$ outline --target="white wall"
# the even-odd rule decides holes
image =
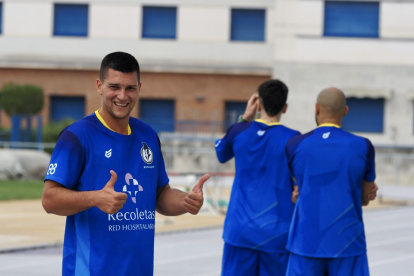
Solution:
[[[126,4],[105,4],[93,3],[90,5],[89,20],[89,34],[91,38],[98,38],[117,39],[121,38],[128,39],[137,39],[141,37],[142,9],[140,5]]]
[[[380,32],[380,36],[384,38],[409,38],[414,39],[414,2],[395,2],[397,3],[389,2],[382,2],[381,5],[380,24],[381,28]]]
[[[273,77],[278,78],[285,82],[289,88],[289,95],[288,99],[289,107],[288,112],[282,116],[282,123],[303,133],[310,131],[316,127],[314,116],[316,98],[319,92],[325,88],[333,86],[341,89],[353,87],[390,88],[393,92],[391,98],[385,100],[384,113],[384,133],[355,133],[368,138],[376,145],[391,145],[410,146],[414,145],[413,122],[413,102],[406,99],[406,93],[414,87],[412,80],[414,73],[414,67],[398,66],[359,65],[319,64],[293,63],[279,63],[274,65]]]
[[[352,64],[367,64],[400,65],[414,65],[414,55],[412,54],[414,47],[414,40],[407,41],[355,38],[316,37],[297,37],[293,43],[290,43],[290,47],[286,47],[275,52],[275,59],[278,61],[285,61],[315,63],[329,63]]]
[[[297,0],[297,9],[294,16],[296,20],[295,25],[296,23],[296,30],[298,35],[304,35],[321,36],[323,35],[324,19],[324,5],[323,1],[315,1]]]
[[[230,9],[226,7],[211,7],[189,6],[181,6],[178,10],[178,39],[181,41],[199,41],[222,42],[228,42],[230,38]]]
[[[270,73],[272,61],[272,46],[265,42],[230,42],[230,13],[232,7],[238,7],[244,3],[246,7],[266,9],[266,37],[271,36],[272,14],[271,6],[274,0],[262,0],[253,2],[233,0],[219,1],[211,1],[212,5],[197,1],[178,0],[174,1],[131,1],[125,0],[121,2],[101,0],[89,0],[89,12],[88,37],[75,37],[53,36],[53,3],[86,3],[77,1],[63,1],[35,0],[31,2],[15,0],[10,0],[5,3],[4,11],[4,35],[0,36],[0,66],[19,67],[23,66],[55,68],[93,68],[102,57],[109,52],[121,50],[134,53],[144,66],[148,65],[152,70],[212,72],[253,72]],[[177,39],[170,40],[158,39],[142,39],[142,5],[171,5],[177,5]]]
[[[98,68],[100,60],[107,54],[114,51],[125,51],[134,55],[142,64],[144,70],[169,71],[198,72],[235,72],[252,73],[265,70],[265,74],[269,74],[272,62],[269,58],[272,53],[271,45],[261,44],[241,44],[201,42],[189,42],[170,40],[157,40],[105,39],[77,37],[50,37],[46,38],[12,37],[0,37],[0,67],[7,67],[61,68]]]
[[[50,37],[52,33],[53,17],[53,9],[52,4],[40,2],[17,2],[3,1],[3,20],[2,24],[3,28],[3,32],[5,36],[19,36],[42,37]]]

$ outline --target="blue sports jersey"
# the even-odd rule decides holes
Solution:
[[[123,135],[112,131],[104,126],[104,122],[97,112],[69,126],[61,133],[53,153],[45,180],[53,180],[72,190],[81,191],[101,190],[111,178],[110,170],[116,171],[118,177],[114,187],[116,192],[126,192],[129,196],[126,203],[118,213],[111,215],[105,213],[95,207],[67,217],[63,255],[63,275],[153,275],[154,232],[156,195],[156,189],[169,183],[165,168],[159,140],[152,128],[138,119],[130,118],[129,125],[132,132],[130,135]]]
[[[295,208],[287,246],[290,251],[296,254],[310,257],[329,258],[357,256],[366,253],[366,245],[362,213],[361,189],[363,180],[370,182],[375,181],[375,154],[373,146],[369,140],[349,133],[332,124],[326,124],[306,134],[291,139],[286,146],[286,153],[288,157],[291,173],[296,177],[299,189],[299,196]]]
[[[284,152],[287,141],[292,137],[300,134],[299,132],[288,128],[279,123],[268,124],[260,119],[249,123],[238,123],[231,126],[224,137],[216,141],[216,151],[219,161],[223,163],[229,160],[234,156],[236,171],[228,209],[225,220],[223,236],[224,241],[230,245],[249,248],[267,252],[276,252],[283,253],[287,252],[285,248],[294,205],[291,201],[292,184],[287,165],[286,157]]]

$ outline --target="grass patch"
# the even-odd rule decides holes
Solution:
[[[9,180],[0,180],[0,201],[10,200],[27,199],[40,199],[42,196],[43,188],[44,184],[43,181],[31,181]]]

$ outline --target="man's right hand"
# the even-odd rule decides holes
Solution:
[[[242,117],[243,119],[244,120],[249,122],[254,120],[258,107],[259,95],[257,94],[253,94],[250,98],[247,103],[246,109]]]
[[[299,196],[298,186],[296,184],[294,187],[294,191],[292,193],[292,197],[291,199],[294,204],[296,204],[298,196]]]
[[[109,181],[108,181],[103,189],[99,191],[96,198],[96,202],[95,206],[96,206],[102,211],[106,213],[111,214],[117,213],[121,209],[122,209],[124,204],[125,204],[128,197],[126,193],[121,192],[117,192],[114,190],[114,186],[117,179],[117,174],[111,170],[111,177]]]

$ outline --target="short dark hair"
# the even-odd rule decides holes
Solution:
[[[114,52],[109,54],[104,57],[101,63],[99,79],[103,82],[109,69],[110,68],[114,70],[126,73],[137,72],[138,83],[140,80],[140,69],[138,61],[131,55],[127,53],[123,52]]]
[[[288,87],[281,81],[276,79],[272,79],[264,82],[258,87],[259,97],[261,101],[263,107],[268,116],[274,116],[281,112],[286,103],[288,94]]]

